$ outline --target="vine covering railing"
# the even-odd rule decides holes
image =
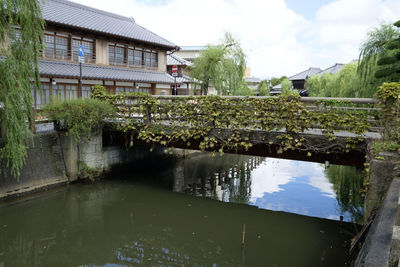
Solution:
[[[380,110],[375,99],[308,98],[303,98],[293,95],[274,97],[230,97],[208,96],[153,96],[146,94],[131,93],[116,95],[108,94],[98,86],[91,96],[115,104],[118,108],[118,129],[126,133],[135,133],[138,139],[151,143],[165,145],[176,142],[185,142],[189,147],[192,140],[197,140],[201,149],[218,150],[222,152],[224,148],[235,149],[249,149],[256,141],[251,139],[251,132],[262,131],[266,136],[272,132],[276,133],[279,141],[280,151],[291,149],[299,149],[311,152],[323,148],[308,147],[302,135],[305,131],[318,129],[328,140],[334,143],[336,139],[335,132],[342,129],[352,134],[346,140],[346,146],[337,144],[336,149],[342,151],[348,150],[359,142],[365,140],[363,134],[369,131],[376,131],[380,126],[379,114]],[[257,142],[268,142],[266,138]]]

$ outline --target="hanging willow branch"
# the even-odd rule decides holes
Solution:
[[[27,147],[27,142],[31,135],[27,122],[31,120],[31,116],[33,100],[31,93],[31,89],[40,89],[40,80],[38,66],[38,58],[41,46],[40,40],[42,39],[44,24],[39,1],[29,0],[0,0],[0,102],[2,107],[0,110],[0,127],[3,139],[0,148],[1,172],[10,172],[14,177],[18,177],[26,155]]]

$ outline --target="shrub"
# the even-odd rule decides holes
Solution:
[[[89,135],[92,129],[103,126],[105,119],[113,119],[116,115],[116,109],[109,103],[96,99],[74,99],[76,100],[64,101],[66,102],[55,101],[43,108],[43,114],[52,120],[54,120],[65,127],[68,131],[74,137],[76,141],[80,142],[80,137],[83,135]]]

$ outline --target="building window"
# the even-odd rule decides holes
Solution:
[[[44,36],[44,48],[45,46],[44,57],[47,58],[53,58],[63,60],[69,60],[71,59],[71,55],[69,47],[69,37],[66,35],[59,34],[53,33],[54,34],[46,33]]]
[[[153,68],[157,68],[158,66],[158,53],[156,52],[152,52],[151,57],[151,65]]]
[[[134,53],[134,65],[140,67],[143,65],[143,51],[141,49],[137,48],[135,48]]]
[[[134,64],[134,49],[132,48],[128,48],[128,64],[129,66],[133,66]]]
[[[47,58],[53,58],[54,56],[54,35],[46,35],[48,34],[44,35],[45,45],[45,49],[44,56]]]
[[[149,68],[151,67],[151,52],[145,51],[144,54],[145,66]]]
[[[90,98],[91,88],[91,86],[85,85],[82,86],[81,94],[81,98],[85,99],[86,98]]]
[[[84,50],[85,63],[94,63],[95,61],[94,48],[94,40],[81,37],[75,37],[75,35],[72,39],[73,59],[76,62],[78,62],[79,51],[79,47],[81,46],[85,49]]]
[[[109,63],[112,65],[125,65],[125,47],[124,47],[120,45],[116,45],[112,44],[114,45],[109,45]]]
[[[42,83],[41,86],[41,90],[39,90],[35,92],[34,86],[32,84],[31,86],[31,90],[32,96],[34,101],[33,106],[39,109],[43,107],[45,105],[50,103],[50,87],[48,83]]]
[[[68,51],[68,37],[59,36],[55,36],[55,58],[58,59],[66,60],[70,59]]]
[[[126,65],[134,67],[138,67],[143,68],[143,67],[150,68],[158,68],[158,52],[150,50],[145,50],[144,52],[142,48],[134,47],[130,47],[119,44],[109,44],[109,65]]]
[[[77,85],[63,84],[57,84],[53,86],[53,97],[55,97],[62,101],[76,99],[77,97]]]

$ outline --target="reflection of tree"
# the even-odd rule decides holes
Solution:
[[[251,171],[259,166],[266,158],[239,155],[225,154],[222,156],[211,157],[207,154],[204,154],[186,162],[185,163],[185,179],[186,187],[185,191],[194,195],[206,196],[222,200],[226,200],[231,202],[244,203],[248,203],[251,192]]]
[[[251,169],[252,171],[251,165],[251,161],[249,162],[241,162],[240,165],[233,174],[234,181],[229,185],[229,194],[230,202],[243,203],[247,204],[249,202],[249,198],[251,193]]]
[[[327,176],[329,180],[333,185],[335,192],[337,196],[338,203],[340,207],[342,212],[349,212],[352,216],[353,221],[358,223],[362,223],[363,215],[363,206],[364,200],[360,193],[363,184],[363,180],[362,173],[354,167],[333,165],[326,170]]]

